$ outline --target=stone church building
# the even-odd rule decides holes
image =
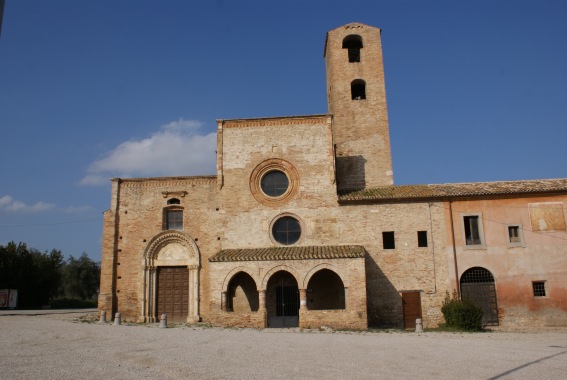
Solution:
[[[110,313],[121,312],[122,319],[155,323],[164,312],[170,321],[189,322],[201,321],[223,326],[332,328],[362,330],[370,326],[412,328],[419,317],[427,328],[444,322],[440,309],[447,293],[464,293],[480,304],[485,311],[484,322],[489,325],[567,325],[567,233],[566,229],[567,179],[394,186],[391,158],[380,29],[356,22],[328,31],[324,49],[327,83],[328,114],[318,115],[217,120],[217,171],[209,176],[112,179],[111,207],[104,215],[102,262],[99,308]]]

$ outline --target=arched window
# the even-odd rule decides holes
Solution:
[[[167,201],[168,206],[169,205],[178,205],[180,204],[180,200],[176,198],[172,198]]]
[[[363,48],[362,38],[358,35],[350,35],[345,37],[342,45],[343,49],[348,49],[348,56],[349,62],[360,62],[360,49]]]
[[[352,100],[359,100],[366,99],[366,93],[365,89],[366,85],[365,81],[361,80],[362,79],[358,79],[351,82],[351,90]]]

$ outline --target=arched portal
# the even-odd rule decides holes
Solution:
[[[282,270],[273,274],[268,281],[266,293],[266,304],[268,319],[268,323],[269,327],[299,327],[299,293],[297,281],[291,273]]]
[[[460,280],[461,292],[462,296],[468,298],[483,309],[483,325],[499,325],[498,314],[497,296],[494,277],[491,272],[484,268],[480,267],[473,267],[463,273]]]
[[[345,288],[343,282],[338,274],[328,269],[321,269],[314,274],[309,281],[307,288],[307,308],[310,310],[328,310],[345,309]]]
[[[164,231],[153,238],[148,244],[145,251],[143,267],[144,271],[142,311],[142,320],[146,322],[156,322],[162,313],[167,313],[169,321],[178,322],[194,322],[200,320],[199,311],[199,279],[200,257],[199,251],[193,239],[180,231]]]
[[[228,286],[227,299],[227,310],[239,313],[258,312],[259,304],[259,293],[254,280],[247,272],[239,272],[231,278]]]

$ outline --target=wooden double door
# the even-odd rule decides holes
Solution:
[[[157,313],[156,317],[158,321],[160,316],[165,313],[169,322],[187,322],[189,306],[189,271],[187,267],[158,267],[157,296]]]

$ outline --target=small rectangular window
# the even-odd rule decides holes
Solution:
[[[533,283],[532,281],[533,293],[534,297],[546,297],[545,281],[534,281]]]
[[[508,226],[509,242],[512,243],[516,243],[520,241],[519,232],[519,227],[517,226]]]
[[[524,246],[523,237],[523,230],[521,225],[517,224],[515,225],[508,225],[507,228],[507,242],[509,247],[522,247]]]
[[[395,239],[394,232],[392,231],[390,232],[382,232],[383,238],[383,248],[386,249],[395,249]]]
[[[168,210],[166,213],[166,229],[169,230],[183,230],[183,211],[181,210]]]
[[[427,231],[417,231],[418,245],[418,247],[428,247]]]

